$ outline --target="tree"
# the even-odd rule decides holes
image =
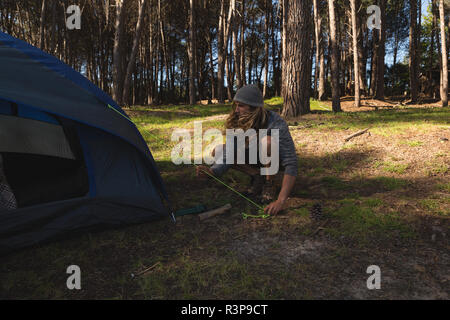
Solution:
[[[441,75],[440,92],[441,102],[443,107],[448,106],[448,60],[445,29],[445,19],[444,4],[444,0],[439,0],[439,14],[440,22],[441,44],[441,57],[442,64]]]
[[[311,0],[294,0],[289,2],[286,9],[285,24],[286,27],[284,36],[289,35],[285,40],[286,48],[285,47],[286,56],[284,60],[283,70],[285,83],[283,93],[284,102],[282,114],[285,118],[293,117],[310,112],[311,66],[311,58],[310,54],[311,40],[311,32],[310,28],[311,22]]]
[[[377,76],[376,95],[375,93],[376,98],[380,100],[384,100],[384,84],[385,62],[384,63],[385,55],[386,30],[385,20],[386,20],[385,15],[386,9],[386,0],[379,0],[381,16],[380,15],[381,21],[381,30],[379,30],[378,52],[377,55],[378,60],[377,61],[377,72],[378,72]]]
[[[417,0],[410,0],[410,25],[409,48],[409,52],[410,58],[409,62],[410,76],[410,89],[411,103],[416,103],[418,96],[418,72],[417,49]]]
[[[264,55],[264,76],[263,93],[263,97],[266,97],[267,86],[268,82],[269,56],[269,19],[271,19],[271,14],[272,10],[271,5],[269,5],[270,1],[269,0],[265,0],[265,21],[264,28],[265,32]]]
[[[357,12],[357,4],[356,0],[350,0],[351,8],[352,33],[353,41],[353,49],[354,75],[355,83],[354,81],[355,99],[355,107],[360,107],[360,96],[359,71],[358,38]]]
[[[320,0],[314,0],[313,4],[314,10],[315,35],[316,55],[315,81],[314,87],[316,91],[317,98],[322,101],[325,99],[325,84],[326,80],[325,75],[325,69],[324,48],[322,28],[322,17],[320,13],[320,9],[318,4]]]
[[[236,84],[238,89],[242,87],[242,78],[241,69],[240,62],[241,64],[240,55],[240,47],[238,44],[238,36],[240,24],[240,20],[237,19],[238,15],[238,11],[237,6],[234,7],[233,18],[233,24],[232,31],[234,54],[233,58],[235,63],[234,67],[236,79]],[[243,35],[241,35],[242,40],[243,39]]]
[[[42,49],[44,49],[44,34],[45,24],[45,20],[46,14],[45,16],[46,6],[46,0],[42,0],[41,12],[40,25],[40,36],[39,47]]]
[[[195,82],[194,75],[195,77],[194,63],[195,65],[194,58],[195,37],[194,8],[194,0],[190,0],[190,4],[189,27],[189,41],[188,48],[189,70],[189,101],[191,105],[195,104]]]
[[[217,36],[218,48],[218,71],[217,94],[219,103],[224,103],[224,45],[224,24],[225,16],[224,18],[225,12],[225,0],[221,0],[220,3],[221,4],[219,18],[219,23]]]
[[[115,31],[113,53],[113,98],[119,105],[122,104],[122,91],[123,87],[122,78],[123,73],[122,64],[122,57],[123,33],[124,7],[124,0],[116,0],[116,14]]]
[[[124,80],[123,91],[121,99],[125,105],[129,105],[129,90],[131,83],[131,78],[135,65],[136,56],[139,48],[139,43],[141,35],[141,31],[143,26],[143,21],[146,3],[147,3],[147,0],[138,0],[138,19],[134,36],[132,49],[128,63]]]
[[[337,41],[336,28],[336,22],[335,11],[334,0],[328,0],[329,10],[329,21],[330,35],[331,57],[331,73],[332,95],[332,110],[335,112],[341,112],[340,101],[340,97],[339,74],[339,54]]]

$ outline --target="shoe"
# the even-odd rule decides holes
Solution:
[[[266,180],[263,186],[262,192],[261,195],[261,201],[264,203],[269,203],[274,201],[275,197],[276,189],[273,180]]]
[[[251,176],[251,187],[247,190],[247,194],[252,195],[259,195],[262,191],[264,183],[264,177],[258,174],[259,175],[255,175]]]

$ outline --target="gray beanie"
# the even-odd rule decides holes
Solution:
[[[255,85],[248,85],[241,87],[236,93],[233,100],[233,101],[240,102],[247,105],[255,107],[262,107],[264,106],[264,102],[262,94],[258,87]]]

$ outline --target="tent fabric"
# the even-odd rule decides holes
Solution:
[[[125,113],[112,99],[79,73],[52,56],[20,40],[0,32],[0,140],[0,148],[5,160],[5,173],[18,194],[19,209],[11,211],[0,211],[0,254],[58,237],[62,237],[72,232],[151,221],[169,214],[162,201],[168,201],[167,193],[153,157],[138,129],[127,117]]]
[[[108,96],[83,76],[56,58],[20,40],[0,32],[0,68],[1,72],[0,81],[0,98],[18,104],[23,104],[37,110],[57,115],[95,127],[122,138],[142,152],[149,160],[152,165],[148,168],[154,171],[153,175],[156,182],[163,191],[163,195],[167,198],[167,194],[161,178],[157,171],[155,162],[144,140],[135,126],[125,115],[124,111]]]
[[[47,155],[70,159],[74,159],[74,156],[61,126],[24,118],[11,116],[4,116],[0,115],[0,152],[26,153]]]

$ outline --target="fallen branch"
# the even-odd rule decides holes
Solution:
[[[159,262],[158,262],[152,266],[145,269],[141,271],[136,273],[136,274],[131,273],[132,278],[142,275],[153,269],[161,263]]]
[[[205,212],[198,215],[201,221],[202,220],[224,213],[228,210],[231,209],[231,205],[229,204],[227,204],[223,206],[216,209]]]
[[[368,129],[369,131],[369,128],[366,128],[366,129],[359,131],[349,136],[344,139],[346,142],[357,136],[364,134]]]

